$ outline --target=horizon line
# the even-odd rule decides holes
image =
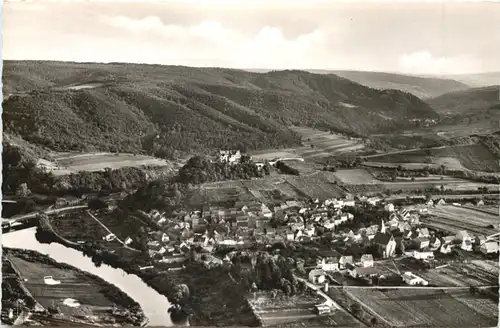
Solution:
[[[50,62],[61,63],[84,64],[103,64],[107,65],[120,64],[147,65],[152,66],[173,66],[195,68],[229,69],[236,70],[240,70],[250,72],[261,73],[273,71],[304,71],[309,72],[314,71],[337,72],[354,72],[377,73],[412,76],[424,78],[441,77],[449,78],[454,76],[458,77],[472,75],[484,75],[500,73],[500,71],[487,71],[456,74],[436,73],[409,73],[398,71],[365,70],[351,69],[318,68],[246,68],[236,67],[214,66],[194,66],[179,64],[166,64],[141,62],[111,61],[107,62],[89,61],[54,60],[38,59],[3,59],[4,62]],[[256,72],[258,71],[264,71],[262,72]]]

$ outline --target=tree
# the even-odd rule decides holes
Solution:
[[[100,199],[96,198],[95,198],[88,200],[88,205],[89,209],[96,210],[102,209],[106,208],[106,203]]]
[[[359,316],[361,313],[361,305],[357,302],[351,304],[350,309],[351,313],[355,316]]]
[[[372,317],[370,321],[370,323],[372,326],[377,324],[378,322],[377,318],[376,317]]]
[[[28,187],[27,183],[23,183],[21,184],[20,184],[16,191],[16,196],[21,197],[27,197],[31,195],[31,192],[29,188]]]

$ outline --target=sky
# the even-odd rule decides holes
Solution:
[[[451,2],[441,3],[413,3],[318,1],[269,1],[245,0],[219,1],[197,0],[150,2],[126,2],[81,1],[73,2],[5,1],[3,7],[3,58],[21,60],[48,60],[90,62],[126,62],[194,66],[210,66],[253,69],[322,69],[380,71],[413,74],[464,74],[500,71],[500,4]]]

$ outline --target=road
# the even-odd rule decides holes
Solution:
[[[378,154],[363,156],[365,158],[371,158],[383,156],[387,155],[391,155],[405,153],[419,151],[424,150],[432,150],[443,149],[447,147],[448,146],[440,146],[438,147],[423,148],[415,149],[411,149],[396,151]]]
[[[125,242],[120,239],[104,224],[96,217],[89,211],[87,209],[87,214],[103,227],[108,233],[114,235],[116,240],[123,245],[123,247],[128,249],[134,251],[138,252],[139,250],[129,247]]]
[[[499,194],[484,194],[479,193],[475,194],[445,194],[443,195],[439,194],[431,195],[432,200],[438,200],[442,198],[446,200],[447,199],[464,199],[487,198],[495,198],[495,199],[499,198]],[[409,196],[410,199],[421,198],[425,199],[426,195],[404,194],[397,194],[399,195],[394,195],[386,197],[385,196],[385,200],[402,200]]]
[[[428,290],[468,290],[471,288],[467,286],[449,286],[445,287],[423,286],[341,286],[333,285],[328,288],[340,288],[345,290],[348,289],[412,289],[417,290],[415,289]],[[492,288],[498,288],[498,285],[490,285],[486,286],[474,286],[479,289]]]
[[[78,205],[76,206],[72,206],[54,209],[50,209],[50,207],[42,212],[48,215],[52,214],[56,214],[62,212],[88,208],[88,206],[86,205]],[[2,219],[3,222],[7,222],[10,224],[12,224],[18,221],[37,217],[40,213],[40,211],[36,211],[38,212],[33,212],[16,216],[9,218]]]
[[[295,276],[297,280],[304,282],[306,285],[308,287],[312,289],[318,293],[318,295],[322,296],[328,303],[332,305],[337,309],[343,311],[345,311],[342,307],[335,302],[331,297],[322,291],[322,289],[303,278],[302,278]]]

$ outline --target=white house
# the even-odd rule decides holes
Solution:
[[[461,246],[460,246],[462,250],[468,251],[472,251],[473,245],[472,241],[469,239],[466,239],[462,240]]]
[[[327,271],[335,271],[339,270],[339,257],[342,257],[337,252],[333,251],[334,252],[327,252],[323,254],[321,259],[319,262],[319,266],[322,270]]]
[[[405,272],[402,276],[403,280],[409,285],[415,285],[420,284],[425,286],[428,285],[428,282],[422,278],[415,275],[414,273],[410,272]]]
[[[339,268],[344,269],[348,263],[352,265],[354,263],[353,258],[353,256],[341,256],[341,258],[339,260]]]
[[[314,284],[322,284],[324,283],[326,279],[325,272],[321,269],[314,269],[310,271],[308,275],[309,281]]]
[[[361,266],[366,268],[367,267],[373,267],[374,265],[374,260],[372,254],[363,254],[361,258]]]
[[[420,237],[430,237],[430,234],[428,228],[422,228],[418,230],[419,236]]]
[[[391,203],[389,203],[384,206],[384,210],[390,212],[394,212],[395,208],[393,204]]]
[[[353,200],[345,200],[343,201],[344,203],[344,207],[354,207],[355,205],[355,201]]]
[[[440,199],[437,204],[438,205],[445,205],[446,203],[444,199]]]
[[[378,204],[378,201],[379,203],[381,199],[377,197],[370,197],[372,198],[368,198],[367,201],[370,204],[374,206]]]
[[[453,246],[449,243],[445,243],[441,245],[440,252],[444,254],[448,254],[451,253],[452,249]]]
[[[434,257],[434,253],[432,252],[426,252],[412,251],[408,251],[410,252],[405,252],[405,255],[418,259],[433,259]]]
[[[499,245],[497,242],[493,241],[488,241],[481,245],[480,250],[482,253],[486,255],[487,254],[497,253],[499,250]]]

